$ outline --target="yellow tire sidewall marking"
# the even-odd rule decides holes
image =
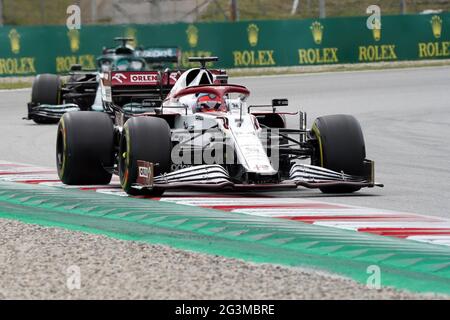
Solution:
[[[323,150],[322,141],[321,137],[320,132],[315,123],[314,124],[312,127],[312,130],[316,136],[317,140],[318,138],[319,145],[320,159],[320,163],[321,167],[324,167],[323,154]]]
[[[63,142],[63,147],[62,156],[61,163],[62,161],[60,172],[59,172],[61,177],[64,176],[65,168],[67,160],[67,134],[65,124],[63,118],[61,118],[60,123],[61,131]]]
[[[129,175],[130,155],[130,138],[129,129],[127,124],[125,124],[123,130],[125,135],[126,143],[127,141],[127,146],[125,162],[125,166],[123,176],[120,180],[122,188],[126,188],[125,187],[128,183]],[[122,156],[124,155],[119,155]]]

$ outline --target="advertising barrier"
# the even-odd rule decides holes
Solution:
[[[368,29],[366,25],[367,17],[361,17],[291,20],[200,23],[190,24],[181,23],[160,25],[122,25],[102,26],[87,25],[78,30],[69,30],[64,26],[8,26],[0,27],[0,77],[11,76],[33,75],[41,73],[66,73],[72,64],[80,64],[86,69],[96,69],[96,57],[101,54],[103,47],[114,47],[114,37],[126,36],[135,38],[133,45],[137,47],[178,46],[181,50],[181,67],[189,67],[188,56],[198,56],[215,55],[221,57],[217,67],[230,68],[317,65],[330,64],[450,58],[450,13],[427,15],[382,16],[380,28]]]

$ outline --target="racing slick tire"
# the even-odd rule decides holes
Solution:
[[[316,119],[313,125],[312,130],[318,141],[319,152],[317,158],[313,160],[313,164],[339,172],[343,172],[347,174],[361,176],[364,171],[364,162],[366,155],[365,144],[362,131],[359,122],[351,115],[340,115],[333,115],[320,117]],[[319,188],[324,193],[351,193],[359,190],[361,187],[349,186],[334,186]]]
[[[164,119],[153,117],[132,117],[125,123],[119,147],[119,175],[121,185],[124,191],[131,195],[146,194],[144,195],[158,196],[163,194],[164,190],[155,188],[151,190],[139,190],[131,187],[137,182],[138,174],[138,169],[137,162],[138,160],[154,163],[154,177],[170,171],[171,161],[171,152],[172,148],[170,127]]]
[[[32,95],[31,99],[32,103],[39,104],[57,105],[61,103],[61,87],[62,83],[60,78],[58,75],[48,74],[41,74],[36,77],[33,83],[32,88]],[[34,117],[33,121],[38,124],[51,124],[58,123],[59,119],[55,119],[42,117]]]
[[[58,176],[65,185],[104,185],[110,183],[112,176],[112,169],[114,165],[114,131],[112,121],[108,114],[97,112],[75,112],[64,113],[59,123],[57,137],[56,155]]]

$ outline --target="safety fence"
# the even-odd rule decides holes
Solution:
[[[188,56],[216,55],[220,57],[220,62],[216,66],[226,68],[289,66],[352,63],[450,58],[450,13],[427,15],[382,16],[381,26],[370,30],[367,26],[367,17],[264,21],[221,22],[213,23],[142,25],[83,26],[80,30],[69,30],[64,26],[46,26],[32,27],[8,26],[0,27],[0,76],[9,76],[32,75],[42,73],[66,73],[72,64],[80,64],[86,69],[96,69],[95,58],[101,54],[103,47],[114,47],[113,37],[126,36],[135,38],[133,45],[146,47],[169,46],[178,46],[181,50],[181,66],[189,67]]]

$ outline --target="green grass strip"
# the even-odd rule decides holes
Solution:
[[[22,89],[25,88],[31,88],[32,84],[32,82],[20,81],[12,81],[10,82],[0,82],[0,90]]]

